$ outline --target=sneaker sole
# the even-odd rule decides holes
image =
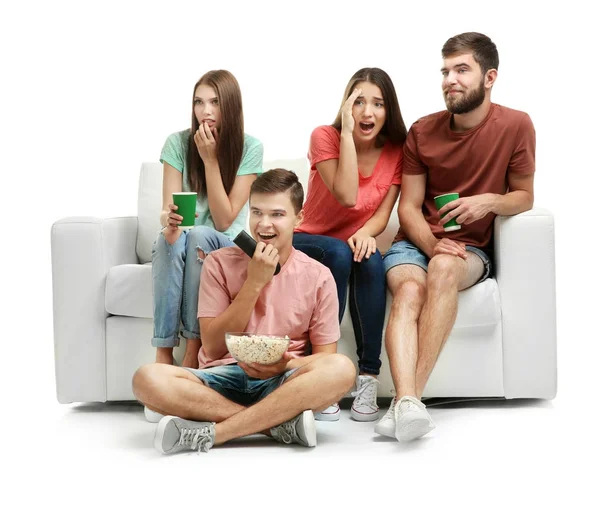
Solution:
[[[333,414],[327,414],[315,413],[314,415],[314,419],[318,421],[339,421],[340,417],[340,411],[337,412]]]
[[[396,426],[395,433],[396,440],[403,442],[417,439],[423,436],[435,428],[428,419],[418,419],[409,422],[404,425]]]
[[[361,422],[369,422],[377,420],[379,417],[379,411],[371,413],[362,413],[355,411],[352,407],[351,412],[351,417],[355,420]]]
[[[163,447],[162,442],[166,428],[169,424],[175,417],[171,416],[164,416],[159,422],[155,433],[154,442],[154,446],[156,450],[163,454],[167,454],[173,451],[166,451]]]
[[[391,438],[396,439],[395,432],[395,427],[393,423],[390,425],[382,425],[378,422],[375,426],[375,432],[379,434],[380,435]]]
[[[306,447],[315,447],[317,444],[317,432],[315,424],[315,419],[312,410],[307,410],[302,413],[301,420],[302,424],[305,434],[305,438],[307,443]]]

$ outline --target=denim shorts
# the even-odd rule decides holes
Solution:
[[[289,370],[278,376],[267,379],[257,379],[248,376],[238,364],[231,364],[203,369],[199,369],[185,368],[196,376],[208,387],[214,390],[231,401],[244,406],[249,406],[254,404],[267,396],[284,383],[287,378],[295,372],[297,368]]]
[[[406,240],[402,240],[393,244],[389,250],[385,254],[383,258],[383,263],[386,273],[392,268],[398,265],[407,264],[417,265],[427,272],[428,268],[429,259],[417,246]],[[484,271],[482,276],[477,283],[481,282],[491,276],[491,261],[488,255],[482,250],[476,247],[467,245],[466,250],[475,254],[483,261],[484,267]]]

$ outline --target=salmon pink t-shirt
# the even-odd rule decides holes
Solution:
[[[328,268],[293,248],[291,254],[281,269],[262,290],[244,331],[260,334],[284,336],[290,336],[289,351],[296,357],[303,356],[308,341],[314,345],[324,345],[337,342],[340,337],[337,290],[332,274]],[[239,247],[228,247],[211,252],[204,261],[199,294],[198,318],[217,317],[225,311],[237,296],[247,277],[247,270],[250,259]],[[199,351],[199,369],[234,363],[235,359],[229,354],[223,341],[221,359],[212,360],[206,356],[202,346]]]
[[[385,144],[371,175],[366,177],[359,173],[359,185],[356,206],[349,208],[343,207],[335,198],[325,184],[316,167],[318,163],[331,159],[340,159],[340,132],[331,126],[320,126],[314,130],[311,136],[308,157],[310,164],[310,171],[307,196],[304,206],[304,220],[295,232],[324,235],[346,241],[368,221],[380,205],[392,185],[400,185],[401,181],[403,153],[402,145]]]

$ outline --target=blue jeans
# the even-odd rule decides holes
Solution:
[[[202,250],[206,256],[212,251],[224,247],[232,246],[233,242],[228,237],[209,227],[197,226],[189,230],[183,230],[177,241],[173,245],[169,245],[161,231],[153,245],[152,254],[152,266],[154,313],[154,327],[152,347],[174,347],[179,345],[179,334],[180,320],[183,325],[182,336],[191,339],[200,339],[200,332],[197,314],[200,279],[203,261],[198,255],[198,250]]]
[[[231,401],[244,406],[249,406],[263,399],[279,387],[298,369],[296,368],[289,370],[280,375],[266,379],[258,379],[249,377],[238,364],[231,364],[203,369],[197,369],[185,368],[196,376],[208,387],[214,390]]]
[[[331,271],[336,282],[339,304],[339,321],[341,322],[345,309],[348,284],[350,282],[350,291],[349,308],[356,341],[359,369],[360,373],[379,374],[381,365],[380,359],[386,302],[386,285],[382,257],[379,251],[359,263],[353,262],[353,253],[347,243],[332,237],[302,233],[294,233],[293,246],[328,267]]]

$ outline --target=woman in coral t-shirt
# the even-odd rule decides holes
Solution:
[[[356,338],[359,372],[351,416],[358,421],[372,421],[378,418],[377,389],[386,301],[385,273],[375,239],[385,228],[399,194],[402,168],[402,148],[407,134],[393,84],[388,74],[378,68],[363,68],[355,73],[348,83],[340,109],[333,125],[316,127],[311,136],[308,156],[311,166],[307,197],[304,207],[304,222],[295,230],[293,246],[329,267],[336,282],[339,301],[339,321],[345,310],[347,286],[350,282],[350,312]],[[339,407],[337,403],[315,417],[322,420],[339,420]]]

